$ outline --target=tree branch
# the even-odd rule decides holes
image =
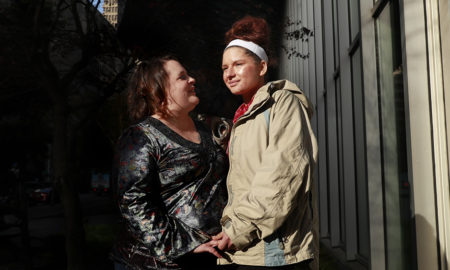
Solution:
[[[91,119],[93,114],[100,109],[102,105],[106,102],[106,100],[110,97],[115,93],[116,93],[116,84],[132,69],[135,65],[133,61],[127,65],[114,77],[114,79],[109,82],[107,86],[104,87],[102,92],[106,94],[101,98],[94,102],[90,110],[86,113],[84,118],[78,122],[78,123],[74,128],[75,132],[76,131],[82,128],[85,123],[90,119]]]

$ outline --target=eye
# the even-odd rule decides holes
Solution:
[[[182,80],[186,80],[188,76],[185,74],[183,74],[179,76],[178,79]]]
[[[224,71],[228,69],[228,67],[222,67],[223,72]]]

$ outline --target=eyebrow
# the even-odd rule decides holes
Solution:
[[[232,61],[230,65],[232,65],[236,63],[236,62],[243,61],[243,59],[239,59]],[[227,66],[229,65],[226,64],[222,64],[222,67]]]

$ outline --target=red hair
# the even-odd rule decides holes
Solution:
[[[230,29],[226,32],[225,37],[225,41],[227,45],[230,42],[235,39],[240,39],[248,41],[252,41],[260,46],[269,54],[270,35],[270,31],[267,23],[265,19],[248,15],[243,18],[235,22]]]

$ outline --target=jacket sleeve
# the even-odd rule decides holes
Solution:
[[[292,210],[302,204],[307,203],[307,193],[310,185],[309,181],[313,163],[312,143],[309,131],[307,116],[300,101],[292,94],[283,91],[283,94],[279,95],[271,109],[268,145],[261,155],[261,165],[255,173],[250,190],[246,192],[234,209],[222,218],[223,229],[231,239],[236,249],[240,250],[244,248],[257,238],[262,239],[273,234],[283,223],[288,217]],[[303,206],[296,209],[304,209]]]
[[[158,153],[151,144],[149,139],[140,128],[134,127],[126,131],[119,140],[116,157],[118,163],[117,171],[119,208],[123,217],[125,218],[127,226],[138,242],[142,243],[148,247],[151,256],[157,258],[161,261],[171,261],[191,251],[201,244],[208,240],[208,236],[202,232],[188,226],[181,221],[169,215],[162,200],[160,193],[160,184],[157,171],[156,158]]]

